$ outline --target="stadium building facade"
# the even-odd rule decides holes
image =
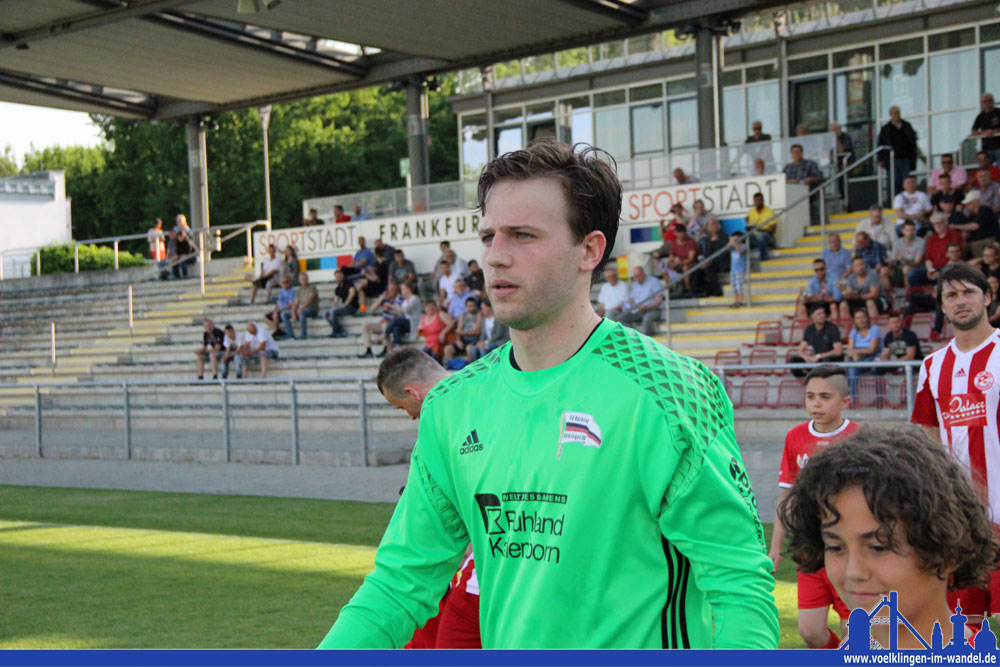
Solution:
[[[976,0],[835,0],[796,4],[759,14],[718,22],[712,27],[718,36],[712,55],[716,106],[707,117],[699,108],[697,40],[689,36],[696,28],[656,33],[460,72],[458,94],[451,100],[459,119],[459,147],[462,178],[474,180],[491,156],[519,148],[538,137],[554,136],[566,141],[593,143],[615,156],[625,185],[658,185],[672,182],[671,172],[678,166],[697,176],[706,145],[698,124],[714,119],[716,146],[728,147],[730,154],[745,141],[755,120],[776,140],[792,137],[801,125],[811,134],[826,133],[836,121],[852,136],[857,157],[875,147],[880,127],[888,120],[890,107],[896,104],[917,132],[919,146],[926,159],[916,166],[917,174],[928,174],[943,153],[960,152],[959,164],[973,163],[977,141],[967,139],[983,92],[1000,92],[1000,2]],[[855,208],[876,201],[877,171],[872,161],[850,172],[850,198]],[[747,164],[735,165],[727,177],[746,175]],[[702,180],[714,180],[722,174],[702,175]]]

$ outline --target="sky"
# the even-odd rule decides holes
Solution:
[[[95,146],[100,140],[98,128],[90,120],[86,113],[38,107],[4,102],[0,103],[0,154],[8,144],[12,147],[18,166],[23,166],[24,155],[33,147],[40,148],[56,145],[68,146],[73,145]]]

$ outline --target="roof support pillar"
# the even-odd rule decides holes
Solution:
[[[204,240],[208,240],[210,231],[206,137],[205,123],[199,117],[189,121],[186,127],[189,179],[190,215],[190,225],[196,236],[201,229],[205,231]]]
[[[705,24],[700,24],[695,27],[695,52],[697,79],[697,96],[699,139],[699,149],[717,148],[721,139],[719,130],[721,123],[721,88],[719,84],[719,73],[721,69],[717,60],[718,49],[721,42],[717,31]]]
[[[430,180],[429,157],[429,108],[427,87],[423,77],[408,77],[405,83],[407,118],[407,138],[408,154],[410,165],[411,183],[414,187],[428,184]]]

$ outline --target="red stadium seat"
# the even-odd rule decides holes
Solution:
[[[792,321],[789,336],[787,343],[794,345],[797,345],[802,339],[803,333],[811,323],[811,321],[807,319],[796,319]]]
[[[782,344],[782,323],[779,321],[761,321],[756,325],[755,340],[755,345],[778,345]]]
[[[777,363],[777,351],[772,348],[753,348],[750,353],[748,363],[751,365],[772,365]],[[749,375],[771,375],[775,373],[774,369],[755,369],[749,371]]]
[[[933,313],[917,313],[910,318],[910,322],[908,326],[917,336],[922,341],[929,341],[934,318]]]
[[[778,408],[795,408],[802,407],[804,402],[803,389],[803,381],[797,378],[787,378],[781,380],[778,386],[778,390],[777,399],[773,407]]]
[[[885,409],[889,403],[888,397],[889,389],[888,379],[886,377],[862,376],[858,381],[856,395],[852,397],[852,405],[860,409],[870,408],[879,409]]]
[[[736,407],[747,408],[763,408],[768,407],[768,396],[770,384],[767,380],[759,379],[750,379],[743,382],[739,390],[739,400]]]

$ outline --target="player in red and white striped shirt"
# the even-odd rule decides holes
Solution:
[[[911,422],[922,426],[931,439],[939,440],[960,463],[967,468],[987,500],[994,528],[1000,532],[1000,434],[998,415],[1000,408],[1000,334],[989,322],[986,311],[992,299],[990,287],[982,272],[964,263],[956,263],[941,273],[937,294],[938,303],[955,330],[955,337],[950,343],[927,357],[921,367]],[[953,606],[960,601],[964,613],[970,617],[970,624],[981,622],[982,616],[1000,612],[1000,572],[994,570],[991,582],[986,589],[966,589],[949,592],[949,601]]]

